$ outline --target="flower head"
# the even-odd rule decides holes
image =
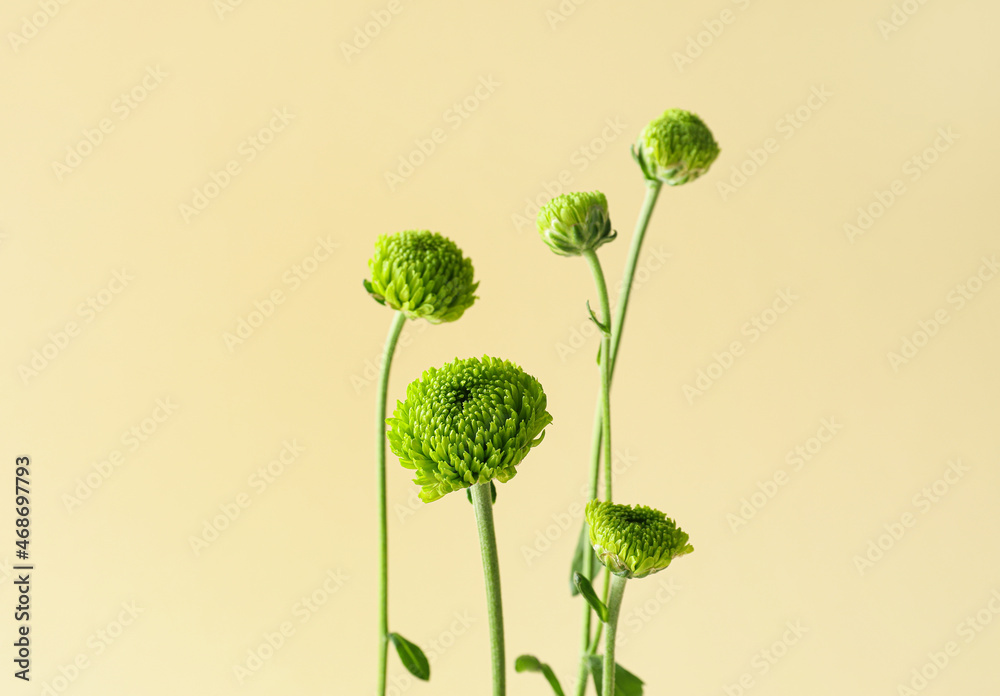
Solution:
[[[689,535],[677,527],[674,521],[661,512],[645,506],[629,506],[593,500],[586,506],[586,516],[589,527],[590,540],[600,561],[614,574],[628,578],[641,578],[666,568],[673,558],[693,552],[693,547],[688,543]]]
[[[650,122],[642,132],[632,152],[646,179],[665,183],[672,186],[683,184],[694,180],[706,172],[717,157],[720,151],[711,132],[697,115],[681,109],[668,109],[662,116]]]
[[[546,410],[546,396],[539,382],[512,362],[484,356],[482,360],[475,358],[453,361],[438,369],[431,368],[407,387],[405,401],[398,402],[392,417],[387,419],[389,445],[403,467],[417,470],[414,482],[422,487],[420,499],[429,503],[450,492],[495,479],[504,483],[516,474],[516,467],[533,447],[540,443],[552,418]]]
[[[434,324],[457,320],[477,298],[474,293],[478,286],[473,277],[474,272],[471,260],[464,258],[461,251],[451,240],[437,233],[411,230],[389,235],[380,235],[375,245],[375,254],[369,261],[372,281],[364,280],[365,287],[375,300],[403,313],[409,319],[423,318]]]
[[[563,194],[552,199],[540,209],[537,218],[537,226],[544,242],[557,254],[565,256],[579,255],[586,251],[593,250],[616,237],[616,232],[612,230],[606,197],[602,192],[592,192]]]

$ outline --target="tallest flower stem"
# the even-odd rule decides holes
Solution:
[[[386,689],[386,679],[389,636],[388,625],[388,545],[386,479],[386,407],[389,371],[397,342],[406,319],[402,312],[396,311],[384,347],[382,363],[379,375],[376,408],[376,459],[380,539],[379,612],[379,625],[378,683],[377,696],[384,696]]]
[[[583,255],[590,265],[596,284],[600,300],[602,316],[601,364],[601,392],[600,403],[605,462],[605,495],[607,500],[611,500],[612,492],[611,467],[610,390],[612,355],[612,333],[610,303],[605,279],[600,262],[594,250],[587,250]]]
[[[605,279],[599,259],[592,249],[583,254],[591,268],[600,299],[603,326],[600,356],[601,376],[601,387],[598,413],[600,418],[597,422],[601,427],[601,438],[596,440],[597,447],[592,461],[591,482],[591,498],[596,499],[600,472],[600,445],[603,441],[606,465],[605,492],[607,500],[611,499],[612,491],[611,470],[610,466],[611,458],[610,384],[611,376],[612,334],[610,303]],[[590,644],[591,620],[591,609],[589,604],[584,602],[584,628],[581,644],[581,662],[578,680],[578,694],[583,694],[586,689],[589,656],[592,652]],[[584,556],[584,574],[589,579],[594,577],[593,554],[588,552]]]
[[[602,395],[596,409],[592,441],[590,500],[598,499],[602,445],[604,450],[606,499],[611,501],[612,460],[610,442],[610,422],[606,407],[619,347],[634,276],[647,229],[662,186],[662,182],[647,180],[646,193],[632,239],[623,277],[621,294],[618,300],[614,319],[611,323],[609,359],[604,358],[604,341],[607,337],[602,338]],[[583,696],[586,692],[589,658],[599,643],[602,624],[598,623],[597,635],[591,638],[592,610],[585,601],[584,606],[584,628],[581,642],[583,646],[576,695]],[[584,555],[584,574],[592,580],[594,573],[592,554]],[[604,597],[606,602],[608,585],[606,582]],[[609,316],[611,312],[605,311],[605,316]],[[603,378],[606,369],[606,383]]]

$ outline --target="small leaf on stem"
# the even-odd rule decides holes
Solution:
[[[601,621],[606,623],[608,618],[608,608],[597,595],[589,580],[580,573],[574,573],[573,580],[576,587],[597,614]]]
[[[615,696],[642,696],[644,682],[639,678],[626,670],[616,662],[615,677]],[[600,693],[602,687],[603,669],[603,656],[595,655],[590,657],[589,664],[596,686],[597,692]]]
[[[574,582],[574,574],[579,573],[585,577],[584,570],[584,562],[587,554],[591,554],[591,567],[593,570],[592,576],[587,579],[592,581],[596,578],[602,566],[597,557],[589,540],[589,536],[586,524],[584,524],[581,533],[574,555],[571,566],[571,570],[569,580],[571,595],[575,596],[580,593]]]
[[[540,662],[537,658],[531,655],[520,655],[515,662],[515,671],[519,673],[526,672],[539,672],[543,674],[557,696],[565,696],[560,684],[554,673],[548,664]]]
[[[420,679],[426,681],[430,679],[430,668],[429,663],[424,653],[418,646],[404,638],[399,633],[390,633],[389,637],[395,648],[403,664],[411,674]]]

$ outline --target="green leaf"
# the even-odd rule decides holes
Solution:
[[[626,670],[616,662],[615,677],[615,696],[642,696],[644,682],[639,678]],[[595,682],[597,692],[601,693],[603,673],[603,657],[599,655],[590,656],[589,666]]]
[[[491,479],[490,485],[492,500],[492,504],[495,505],[497,497],[497,490],[492,480]],[[465,488],[468,502],[472,504],[471,486]]]
[[[426,681],[430,679],[430,668],[428,660],[420,648],[397,633],[390,633],[389,637],[395,647],[400,658],[403,664],[411,674],[420,679]]]
[[[598,615],[602,622],[607,622],[608,614],[608,609],[595,592],[589,580],[578,572],[573,575],[574,585]]]
[[[554,673],[548,664],[540,662],[538,659],[531,655],[520,655],[515,662],[515,671],[519,673],[526,672],[539,672],[543,674],[557,696],[565,696],[558,680]]]
[[[590,554],[592,558],[591,566],[594,570],[592,576],[587,580],[593,581],[597,576],[602,567],[590,542],[586,522],[584,522],[575,552],[571,566],[570,578],[570,591],[572,596],[576,596],[579,592],[574,581],[574,574],[579,573],[585,577],[584,566],[585,554]]]
[[[591,319],[605,336],[610,336],[610,329],[608,325],[600,321],[591,307],[590,308],[589,299],[586,304],[589,314]]]

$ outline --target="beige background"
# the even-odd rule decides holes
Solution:
[[[649,694],[894,694],[952,641],[954,653],[923,690],[929,694],[997,694],[1000,592],[998,434],[1000,283],[982,263],[1000,254],[995,197],[1000,150],[996,3],[968,1],[799,3],[524,2],[173,2],[7,0],[1,13],[0,212],[2,476],[11,477],[16,454],[32,456],[33,682],[13,679],[10,646],[2,649],[1,693],[90,695],[372,693],[374,676],[376,550],[372,426],[374,369],[390,318],[360,287],[376,235],[418,226],[454,238],[475,263],[481,298],[455,325],[408,324],[393,370],[391,399],[425,368],[461,356],[492,354],[515,360],[544,383],[555,420],[544,442],[500,490],[497,517],[510,657],[528,651],[551,663],[568,688],[575,673],[580,611],[565,581],[583,499],[597,373],[584,302],[597,299],[585,263],[552,255],[516,216],[561,179],[572,189],[603,189],[622,238],[599,252],[611,282],[617,285],[644,187],[627,149],[644,124],[667,107],[691,108],[708,122],[723,150],[710,173],[692,185],[664,191],[646,242],[613,394],[618,500],[659,506],[689,531],[696,553],[625,593],[620,662],[647,680]],[[487,694],[488,644],[483,585],[471,509],[459,494],[426,507],[391,457],[392,625],[434,657],[431,684],[410,684],[393,656],[394,694]],[[0,502],[0,644],[13,640],[13,499]],[[275,654],[241,682],[234,669],[286,622],[291,631]],[[510,671],[511,694],[549,694],[542,677]],[[748,521],[740,508],[777,476],[784,483]],[[889,360],[908,336],[924,346],[904,365]],[[685,396],[701,369],[717,377],[701,396]],[[404,157],[420,164],[400,184],[386,181]],[[191,544],[215,519],[224,528],[205,549]],[[243,319],[259,324],[244,342],[226,344]],[[781,290],[797,297],[782,314],[766,312]],[[276,290],[282,300],[267,317],[252,314]],[[880,213],[876,195],[896,185],[895,201]],[[855,235],[861,207],[881,215]],[[774,324],[752,341],[754,317]],[[196,189],[214,198],[193,214]],[[945,318],[925,346],[919,331]],[[435,149],[420,162],[419,143],[429,138]],[[795,447],[813,450],[797,469]]]

